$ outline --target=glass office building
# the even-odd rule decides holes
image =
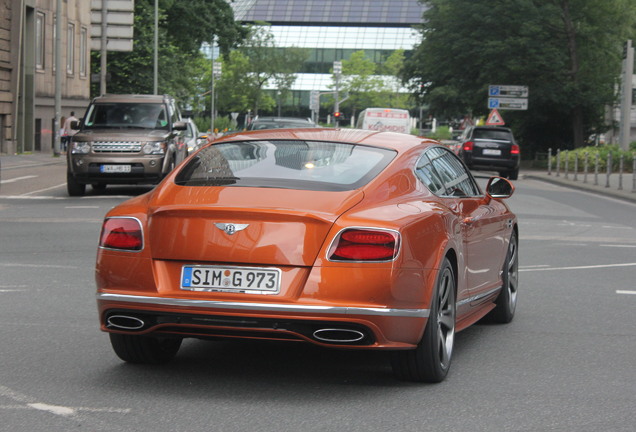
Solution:
[[[310,49],[310,54],[293,85],[295,104],[308,106],[309,92],[313,90],[328,91],[333,83],[330,72],[334,61],[349,59],[352,53],[363,50],[366,57],[379,64],[383,63],[394,50],[402,49],[408,52],[420,41],[420,34],[413,28],[422,22],[422,15],[426,7],[416,0],[236,0],[232,3],[236,20],[246,24],[253,24],[260,21],[269,23],[277,47],[283,48],[291,46]]]

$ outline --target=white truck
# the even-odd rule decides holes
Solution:
[[[403,109],[387,108],[368,108],[359,113],[356,125],[357,129],[363,129],[381,131],[388,131],[404,133],[410,133],[411,127],[411,120],[408,111]]]

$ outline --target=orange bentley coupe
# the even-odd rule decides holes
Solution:
[[[506,179],[493,176],[482,190],[462,161],[439,142],[406,134],[345,129],[309,128],[237,133],[210,143],[184,161],[152,191],[118,205],[106,215],[101,232],[96,264],[97,300],[101,330],[108,332],[114,352],[124,361],[136,363],[163,363],[176,356],[183,338],[217,339],[231,338],[306,342],[329,348],[390,350],[393,371],[398,379],[440,383],[449,372],[456,333],[481,319],[504,323],[512,321],[516,306],[518,285],[518,220],[502,200],[511,196],[515,187]]]

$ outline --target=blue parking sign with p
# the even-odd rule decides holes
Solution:
[[[488,105],[490,109],[494,109],[499,108],[499,99],[497,98],[489,98],[488,103]]]
[[[500,93],[500,88],[501,87],[492,85],[490,86],[489,87],[489,95],[492,96],[498,96]]]

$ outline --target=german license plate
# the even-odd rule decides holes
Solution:
[[[130,173],[131,171],[131,165],[106,165],[106,164],[100,166],[100,172],[103,173]]]
[[[482,153],[483,155],[496,156],[500,156],[501,154],[501,150],[499,149],[483,149]]]
[[[235,292],[263,294],[277,294],[280,290],[281,270],[276,268],[246,267],[220,266],[200,266],[183,266],[181,277],[181,289],[192,291],[212,291]]]

